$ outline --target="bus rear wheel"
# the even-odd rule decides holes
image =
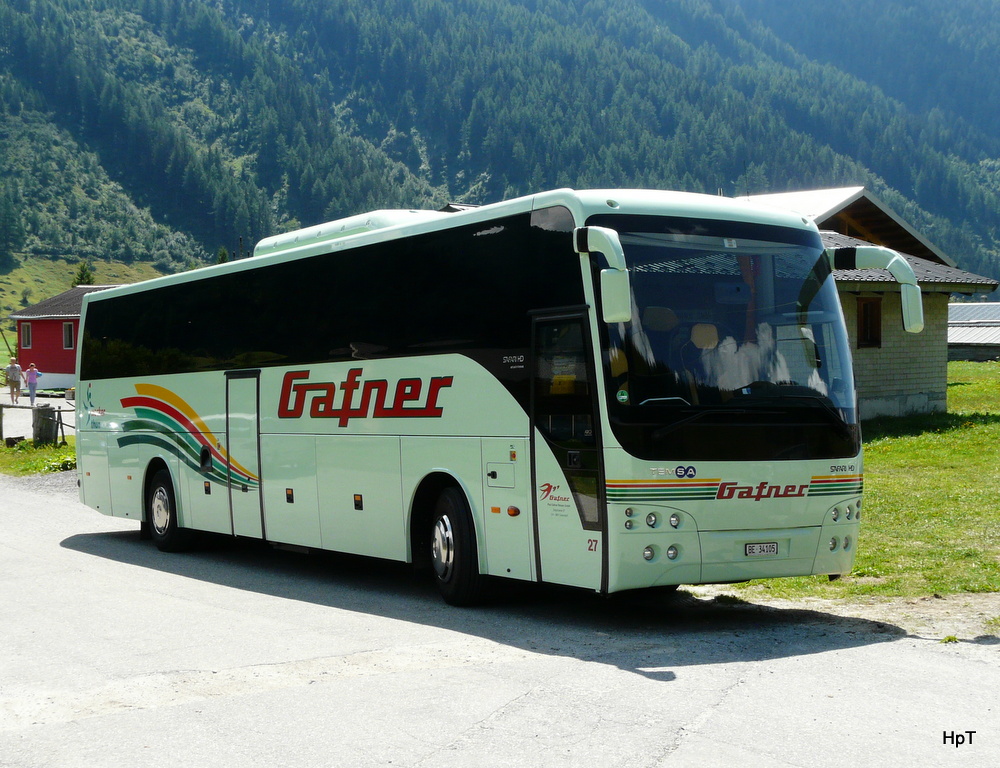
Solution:
[[[169,471],[161,469],[155,473],[147,490],[146,509],[149,536],[161,551],[174,552],[185,549],[190,544],[190,532],[182,528],[178,524],[175,496]]]
[[[431,558],[437,586],[444,600],[451,605],[462,606],[473,605],[479,601],[482,593],[483,577],[479,572],[475,534],[469,508],[463,494],[457,488],[451,487],[443,490],[436,502],[431,524]]]

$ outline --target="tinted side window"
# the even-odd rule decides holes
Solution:
[[[81,377],[87,379],[380,358],[455,352],[471,356],[503,379],[526,400],[526,371],[514,373],[500,365],[501,356],[530,349],[530,310],[583,303],[580,258],[572,249],[571,233],[532,225],[527,214],[486,223],[212,277],[111,299],[93,301],[88,308]]]

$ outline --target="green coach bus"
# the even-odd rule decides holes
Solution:
[[[832,276],[833,268],[885,268],[901,283],[905,329],[922,329],[920,291],[905,259],[882,247],[824,250],[815,224],[789,212],[719,197],[649,190],[557,190],[480,207],[451,206],[444,211],[377,211],[264,239],[247,259],[89,294],[84,300],[77,377],[78,467],[82,502],[105,514],[134,519],[162,550],[182,549],[197,530],[401,561],[429,568],[448,603],[473,604],[490,578],[553,583],[607,592],[809,574],[841,575],[852,568],[862,512],[863,469],[854,379],[844,320]]]

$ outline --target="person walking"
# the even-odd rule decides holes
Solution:
[[[42,375],[37,369],[35,364],[31,363],[28,368],[24,373],[24,379],[28,387],[29,398],[31,407],[34,407],[36,395],[38,380]]]
[[[21,389],[22,377],[22,369],[15,358],[11,356],[9,365],[4,369],[9,389],[12,404],[17,404],[19,399]]]

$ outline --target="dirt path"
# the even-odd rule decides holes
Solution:
[[[725,587],[704,586],[688,588],[698,597],[734,597],[757,605],[787,609],[800,609],[888,624],[899,628],[911,635],[943,641],[947,638],[990,644],[1000,644],[1000,593],[970,593],[957,595],[910,598],[871,598],[837,599],[807,598],[792,600],[763,598],[757,595],[743,597],[735,590]]]

